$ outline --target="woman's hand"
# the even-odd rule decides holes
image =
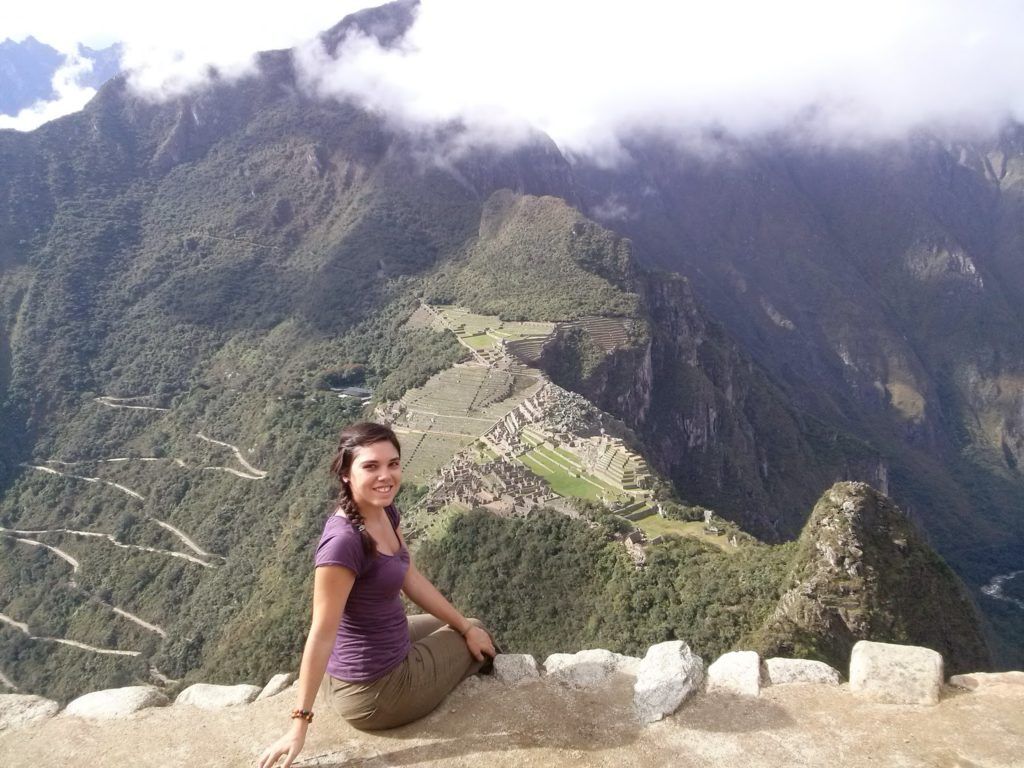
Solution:
[[[284,762],[280,768],[289,768],[302,749],[308,725],[304,720],[296,718],[291,729],[263,752],[258,763],[258,768],[270,768],[276,765],[279,757],[284,756]]]
[[[496,654],[492,639],[484,629],[473,625],[470,629],[465,632],[464,637],[470,652],[477,661],[484,661],[485,655],[493,658]]]

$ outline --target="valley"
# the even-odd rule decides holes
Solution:
[[[405,440],[403,463],[405,475],[429,490],[408,514],[415,528],[420,517],[430,518],[446,509],[467,511],[478,506],[500,515],[526,515],[548,505],[578,516],[572,499],[598,502],[620,521],[622,540],[635,547],[670,533],[718,542],[705,523],[699,525],[664,518],[651,487],[655,483],[644,459],[623,440],[629,431],[619,421],[554,383],[535,365],[543,353],[545,343],[553,339],[557,324],[537,321],[503,321],[497,316],[478,315],[458,306],[433,306],[424,302],[408,321],[455,334],[470,358],[434,375],[421,387],[409,391],[398,401],[377,406],[373,417],[392,426]],[[571,325],[600,327],[608,351],[625,342],[621,318],[586,318]]]
[[[64,700],[87,690],[156,679],[237,683],[295,667],[306,629],[295,613],[311,594],[310,551],[334,502],[327,466],[342,425],[368,417],[390,422],[402,438],[406,480],[398,503],[420,565],[458,604],[499,628],[505,650],[535,653],[599,646],[627,654],[675,637],[712,656],[742,644],[844,663],[852,637],[930,643],[975,668],[1021,666],[1024,612],[1018,603],[1024,526],[1021,217],[1024,210],[1024,129],[1015,125],[986,141],[928,134],[876,147],[807,149],[775,136],[755,144],[717,133],[695,148],[658,136],[633,136],[616,165],[563,153],[548,136],[532,132],[515,147],[473,145],[458,125],[418,134],[357,103],[307,92],[295,51],[262,53],[258,71],[161,104],[139,98],[122,78],[108,82],[84,110],[25,135],[0,130],[0,608],[0,664],[6,685]],[[384,7],[398,38],[408,16]]]

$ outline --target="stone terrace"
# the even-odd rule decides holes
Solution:
[[[408,391],[399,402],[380,408],[376,415],[378,419],[392,425],[403,440],[404,463],[409,477],[420,483],[427,483],[454,456],[468,447],[543,385],[539,372],[526,369],[513,372],[497,366],[486,366],[475,362],[458,364],[434,376],[422,387]]]

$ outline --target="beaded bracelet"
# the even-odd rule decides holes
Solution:
[[[290,716],[293,719],[302,719],[311,724],[313,720],[313,711],[304,709],[293,709]]]

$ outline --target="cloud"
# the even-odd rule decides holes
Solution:
[[[93,62],[76,54],[65,57],[67,62],[54,73],[52,80],[52,86],[57,98],[47,101],[40,101],[22,110],[16,116],[0,115],[0,129],[12,129],[22,131],[30,131],[49,121],[80,110],[95,94],[95,88],[80,86],[79,79],[92,70]]]
[[[243,11],[234,5],[187,0],[174,4],[177,12],[160,25],[149,23],[126,30],[122,66],[129,71],[128,82],[136,93],[157,101],[179,96],[208,82],[213,70],[219,77],[230,80],[255,72],[256,54],[261,51],[293,47],[316,36],[367,3],[359,0],[325,3],[320,0],[291,0],[287,3],[275,2],[249,3]]]
[[[545,131],[565,150],[614,158],[621,137],[641,129],[679,136],[715,128],[742,137],[789,130],[816,141],[850,143],[897,138],[919,127],[990,133],[1009,119],[1024,119],[1024,47],[1016,40],[1024,24],[1024,4],[1008,0],[975,3],[964,0],[869,0],[841,4],[807,0],[688,2],[633,0],[629,3],[540,2],[490,3],[473,0],[423,0],[413,27],[399,44],[385,50],[374,39],[353,34],[332,58],[314,43],[303,46],[300,63],[307,88],[323,96],[350,98],[413,127],[457,120],[490,141],[505,134],[511,142],[526,135],[525,125]]]
[[[139,94],[155,100],[173,98],[207,83],[212,69],[228,79],[254,72],[256,52],[292,47],[334,25],[346,15],[368,4],[365,0],[288,0],[253,0],[244,6],[200,0],[180,0],[153,6],[127,0],[94,0],[88,3],[69,0],[51,0],[45,3],[17,3],[0,17],[0,38],[22,39],[29,34],[67,54],[75,53],[78,42],[100,48],[115,42],[123,43],[122,66],[130,70],[129,83]]]
[[[365,1],[255,0],[241,12],[236,5],[185,0],[162,6],[154,22],[151,8],[126,0],[98,0],[88,3],[55,0],[46,4],[19,4],[0,19],[0,36],[31,34],[69,53],[78,41],[98,46],[121,40],[132,86],[151,99],[171,98],[206,82],[212,67],[227,78],[253,72],[255,51],[299,46],[302,79],[309,91],[325,97],[354,99],[406,126],[427,129],[456,122],[466,127],[461,142],[513,144],[541,129],[566,151],[615,161],[622,137],[641,131],[658,131],[674,137],[699,137],[710,129],[743,138],[777,131],[813,141],[847,144],[899,137],[919,127],[981,133],[994,131],[1008,119],[1024,119],[1024,47],[1016,40],[1024,26],[1024,3],[1014,0],[865,0],[837,3],[814,0],[677,0],[632,0],[628,3],[532,0],[422,0],[414,26],[400,43],[386,50],[373,39],[353,34],[333,58],[311,40],[349,13],[367,5]]]

